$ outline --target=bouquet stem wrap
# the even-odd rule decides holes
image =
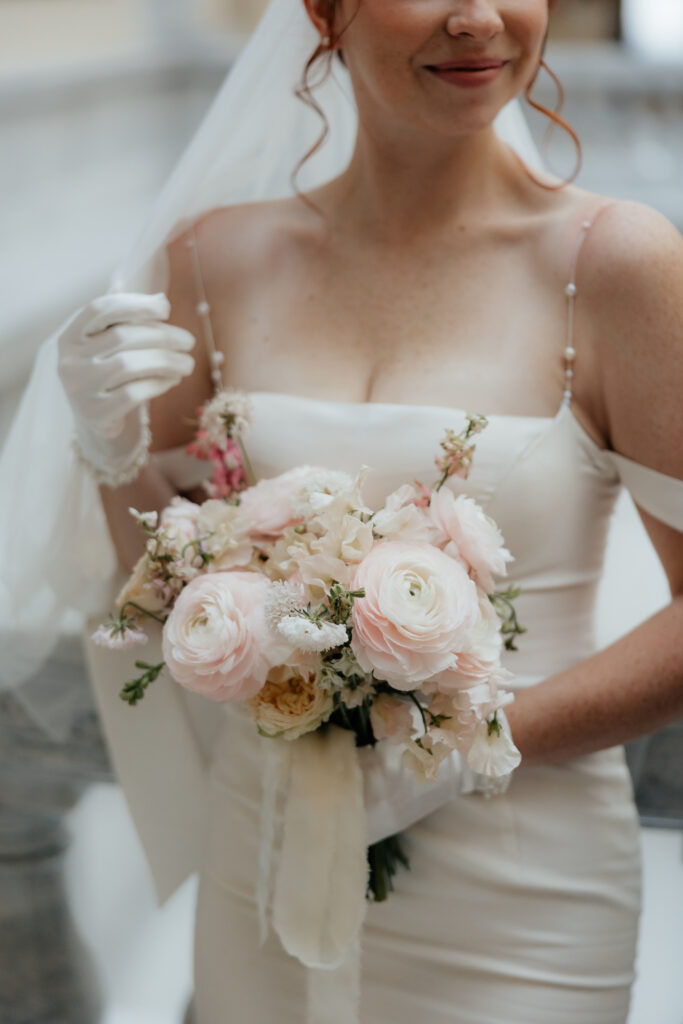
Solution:
[[[258,892],[263,938],[265,917],[264,904],[268,897],[274,838],[273,817],[277,790],[282,784],[285,794],[282,838],[273,896],[273,926],[285,950],[308,968],[307,1024],[353,1024],[357,1021],[360,984],[360,938],[367,907],[366,893],[368,881],[367,842],[362,773],[359,765],[354,733],[334,726],[304,735],[291,744],[274,738],[266,742],[280,747],[280,764],[276,767],[271,759],[264,759],[260,870]]]

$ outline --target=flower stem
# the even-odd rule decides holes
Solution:
[[[129,606],[129,605],[145,616],[149,617],[162,624],[166,621],[166,620],[143,608],[131,600],[125,602],[119,611],[119,615],[123,616],[125,608]]]
[[[251,485],[256,485],[257,479],[242,439],[240,435],[237,433],[234,439],[239,447],[243,460],[245,469],[247,470],[247,475]]]

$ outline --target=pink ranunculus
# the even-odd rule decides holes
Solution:
[[[431,519],[440,532],[440,543],[448,554],[463,559],[471,569],[476,580],[488,595],[495,590],[494,575],[507,576],[506,562],[514,560],[512,554],[505,548],[503,535],[494,520],[488,516],[477,502],[465,494],[456,495],[446,486],[433,492],[428,511]]]
[[[200,575],[190,582],[181,592],[163,628],[162,647],[164,658],[174,680],[187,689],[217,701],[241,700],[252,696],[259,691],[271,666],[264,615],[264,606],[269,581],[258,573],[230,571]]]
[[[365,597],[355,599],[352,616],[353,622],[352,649],[361,667],[400,690],[409,691],[454,664],[457,651],[465,644],[478,616],[477,588],[462,565],[430,544],[398,541],[378,542],[357,568],[352,581],[352,589],[365,588]]]
[[[433,682],[440,692],[452,694],[464,687],[471,686],[474,681],[487,679],[500,665],[500,657],[503,645],[503,639],[500,630],[500,619],[492,603],[482,590],[478,590],[478,616],[463,648],[457,652],[457,659],[453,666],[440,673]]]
[[[240,508],[249,519],[252,535],[267,537],[277,537],[289,526],[294,525],[298,520],[291,503],[297,495],[302,484],[311,474],[320,472],[318,467],[300,466],[274,477],[260,480],[257,484],[242,491]]]

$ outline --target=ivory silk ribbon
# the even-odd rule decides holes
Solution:
[[[263,766],[263,793],[257,895],[262,942],[267,934],[266,907],[270,897],[272,863],[276,835],[275,818],[279,792],[285,795],[281,845],[272,901],[272,923],[285,951],[307,967],[307,1024],[357,1024],[360,990],[360,939],[367,907],[366,892],[368,879],[367,840],[362,775],[353,733],[332,725],[289,742],[278,739],[265,739]]]

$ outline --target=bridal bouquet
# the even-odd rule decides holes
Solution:
[[[366,506],[361,488],[369,467],[362,466],[355,476],[320,466],[302,465],[272,478],[256,481],[245,446],[251,413],[248,397],[225,389],[200,410],[197,435],[188,452],[213,464],[205,501],[199,504],[178,496],[160,513],[131,511],[146,535],[146,548],[116,601],[116,613],[92,635],[95,641],[116,649],[146,643],[145,618],[163,623],[161,664],[135,661],[142,674],[124,685],[120,697],[134,706],[165,666],[176,683],[213,701],[242,701],[261,735],[289,741],[333,724],[354,732],[357,747],[384,741],[402,746],[402,758],[425,784],[436,778],[440,763],[456,748],[474,771],[493,778],[507,776],[521,758],[497,714],[515,696],[502,685],[513,675],[500,664],[502,646],[515,650],[514,636],[522,632],[512,604],[520,589],[495,590],[495,576],[505,576],[510,555],[497,525],[473,499],[444,485],[451,475],[467,478],[475,446],[470,439],[487,425],[484,416],[467,415],[467,426],[459,435],[447,429],[434,463],[439,476],[430,487],[417,480],[399,487],[376,510]],[[408,865],[397,836],[371,847],[369,894],[385,899],[397,861]]]

